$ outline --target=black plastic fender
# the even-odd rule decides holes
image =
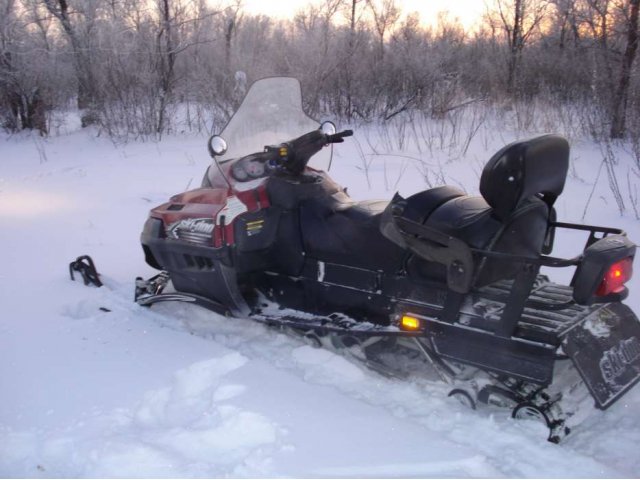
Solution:
[[[566,334],[563,344],[563,349],[575,365],[596,402],[596,407],[603,410],[611,406],[640,380],[640,321],[629,307],[621,303],[612,303],[604,305],[590,314],[580,323]]]

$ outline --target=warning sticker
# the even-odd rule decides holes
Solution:
[[[263,219],[259,219],[259,220],[248,222],[246,225],[247,236],[252,236],[258,234],[262,231],[264,225],[264,221]]]

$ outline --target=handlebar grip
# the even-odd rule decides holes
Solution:
[[[340,143],[344,142],[344,137],[352,136],[353,134],[353,130],[348,129],[350,130],[345,130],[332,135],[327,136],[327,142],[330,143]]]

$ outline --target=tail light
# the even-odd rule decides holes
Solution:
[[[623,285],[632,277],[632,263],[635,255],[636,247],[624,234],[617,234],[607,236],[595,242],[584,251],[575,273],[572,281],[574,301],[581,305],[590,305],[594,303],[600,303],[615,302],[624,300],[628,294],[628,289]]]
[[[633,259],[628,257],[611,265],[603,277],[602,280],[595,293],[596,296],[606,296],[612,293],[620,293],[624,288],[624,284],[631,279],[633,271],[632,263]]]

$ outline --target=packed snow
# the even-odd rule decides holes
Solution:
[[[208,162],[204,137],[184,134],[153,142],[115,143],[90,131],[66,127],[51,137],[0,134],[0,247],[2,262],[0,278],[0,477],[583,477],[640,477],[640,386],[605,412],[592,409],[579,427],[560,446],[545,442],[546,430],[536,423],[511,420],[509,411],[484,406],[473,412],[446,396],[448,388],[430,374],[406,381],[384,377],[345,357],[243,319],[223,318],[195,306],[163,304],[148,310],[133,303],[134,277],[154,274],[144,261],[138,238],[149,209],[176,193],[198,186]],[[481,166],[501,145],[529,134],[511,131],[503,125],[484,125],[466,148],[423,144],[398,141],[406,133],[380,126],[361,127],[353,138],[336,147],[331,175],[356,199],[390,198],[397,189],[405,195],[445,181],[477,194]],[[632,239],[640,239],[640,228],[628,196],[627,175],[634,161],[624,144],[614,146],[618,176],[628,210],[621,216],[601,167],[602,149],[591,141],[572,141],[572,163],[567,187],[557,206],[559,219],[584,222],[625,228]],[[68,263],[84,253],[93,256],[105,285],[100,289],[69,280]],[[585,239],[566,235],[558,238],[558,254],[576,255]],[[640,313],[640,281],[632,280],[629,306]],[[557,281],[568,281],[570,273],[550,272]]]

